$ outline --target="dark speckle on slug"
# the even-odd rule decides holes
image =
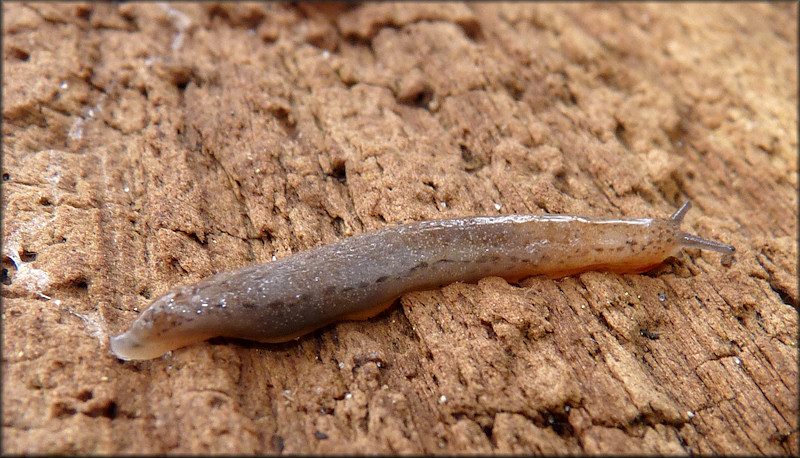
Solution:
[[[688,202],[669,219],[597,219],[564,215],[515,215],[427,221],[396,226],[358,235],[270,262],[218,274],[193,285],[176,287],[154,301],[132,324],[126,332],[111,339],[111,350],[120,359],[151,359],[175,349],[216,336],[232,337],[267,342],[287,341],[337,320],[370,318],[408,291],[434,288],[458,281],[473,282],[488,276],[499,276],[513,280],[535,275],[547,275],[554,278],[592,270],[603,270],[621,273],[638,273],[652,268],[684,247],[707,249],[730,255],[734,247],[681,232],[680,225],[689,207]]]

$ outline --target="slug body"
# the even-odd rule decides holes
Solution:
[[[456,281],[473,282],[488,276],[499,276],[514,281],[525,277],[542,274],[555,278],[590,270],[602,270],[620,273],[637,273],[649,270],[687,246],[731,254],[734,247],[683,233],[679,227],[689,206],[688,202],[669,219],[595,219],[562,215],[518,215],[426,221],[402,225],[361,234],[274,261],[218,274],[195,284],[176,287],[154,301],[133,323],[128,331],[111,339],[111,351],[120,359],[152,359],[176,348],[218,336],[239,338],[265,342],[287,341],[335,321],[350,319],[367,319],[385,309],[405,292],[433,288]]]

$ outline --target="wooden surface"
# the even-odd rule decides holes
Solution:
[[[797,122],[797,4],[365,4],[353,6],[269,4],[26,4],[3,2],[3,256],[2,445],[5,453],[463,453],[706,453],[785,454],[798,453]],[[280,346],[216,338],[147,362],[120,362],[108,351],[108,338],[124,330],[150,301],[176,284],[193,282],[217,272],[261,262],[390,224],[442,217],[523,213],[563,213],[596,216],[667,216],[686,198],[695,204],[684,225],[689,232],[736,245],[735,259],[691,249],[646,275],[585,274],[556,281],[534,277],[513,285],[495,277],[406,295],[390,310],[368,321],[340,323]]]

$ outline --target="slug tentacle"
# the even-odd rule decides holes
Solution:
[[[681,246],[686,247],[704,249],[713,251],[728,255],[735,253],[735,248],[731,245],[718,242],[687,233],[682,233]]]
[[[735,253],[735,248],[731,245],[718,242],[683,232],[681,232],[680,246],[686,247],[710,250],[724,254],[729,255]],[[669,219],[679,227],[682,223],[685,216],[691,208],[691,202],[687,200]]]
[[[681,225],[685,216],[691,208],[691,202],[687,200],[669,219],[679,226]]]

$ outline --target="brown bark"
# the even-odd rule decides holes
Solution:
[[[3,3],[3,452],[10,453],[226,452],[237,453],[798,453],[797,122],[797,4],[364,4],[360,5],[218,4],[25,4]],[[592,272],[559,280],[530,278],[517,285],[495,278],[407,294],[390,310],[369,321],[334,324],[291,343],[273,345],[217,338],[148,362],[121,362],[108,352],[108,338],[123,330],[151,300],[171,287],[392,224],[441,217],[547,212],[607,216],[666,216],[688,197],[695,205],[685,224],[687,230],[737,246],[732,264],[715,253],[690,250],[644,276]]]

